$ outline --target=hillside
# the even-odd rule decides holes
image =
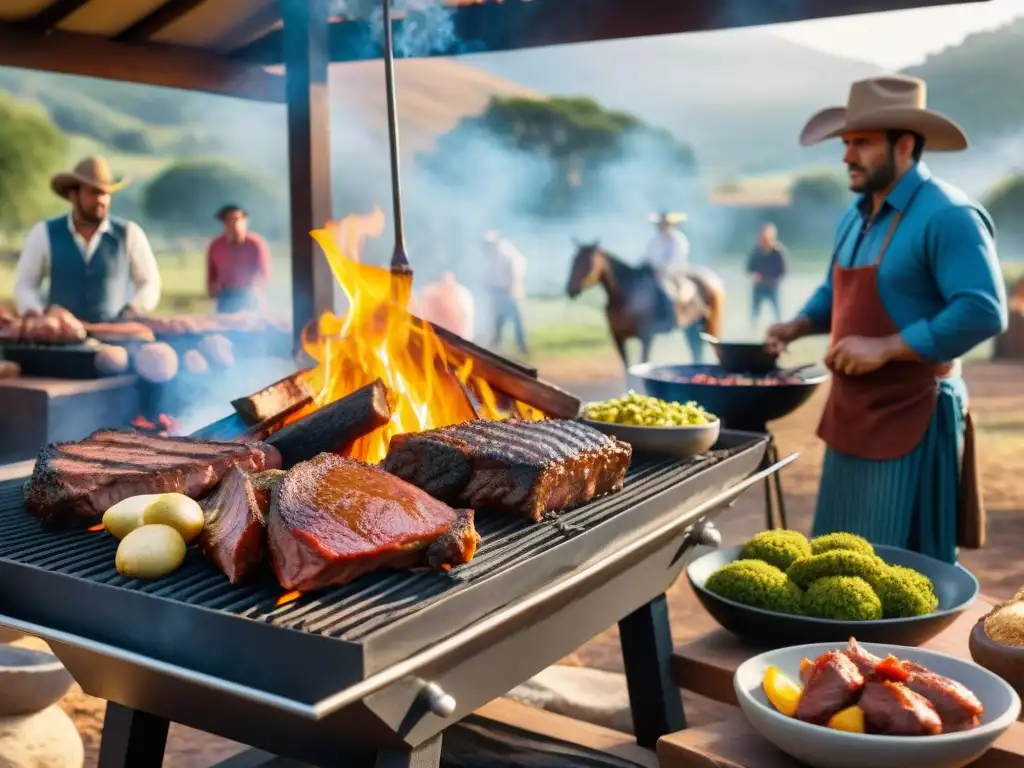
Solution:
[[[795,141],[804,120],[821,107],[843,98],[847,82],[882,71],[875,65],[813,51],[757,28],[670,36],[555,47],[530,51],[466,56],[461,60],[495,75],[546,93],[568,94],[587,93],[606,105],[631,111],[645,119],[665,126],[696,147],[702,167],[712,167],[724,173],[753,172],[783,168],[795,162],[818,162],[829,159],[828,153],[800,151]]]

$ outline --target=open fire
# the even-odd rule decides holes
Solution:
[[[369,215],[351,215],[312,234],[326,255],[334,275],[346,297],[348,308],[341,316],[326,311],[316,325],[306,328],[302,342],[307,353],[318,363],[308,378],[315,392],[313,403],[293,415],[293,421],[380,378],[391,396],[392,418],[387,425],[355,441],[346,453],[351,456],[374,464],[384,459],[392,436],[455,424],[476,418],[500,419],[512,415],[535,420],[545,417],[541,412],[522,403],[504,398],[480,375],[475,374],[471,359],[456,364],[431,326],[417,318],[410,273],[396,273],[360,262],[361,245],[367,237],[379,236],[383,228],[383,215],[379,208]]]

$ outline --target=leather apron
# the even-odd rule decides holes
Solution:
[[[940,379],[950,375],[953,364],[935,364],[919,361],[899,361],[889,363],[868,374],[849,375],[833,370],[830,391],[818,430],[819,437],[833,450],[862,459],[889,460],[903,457],[919,445],[926,433],[936,408]],[[878,284],[879,267],[902,218],[902,212],[897,210],[873,265],[859,267],[841,267],[838,262],[838,251],[846,237],[841,239],[833,258],[833,292],[831,345],[848,336],[876,338],[898,334],[901,330],[888,315],[881,300]],[[965,430],[959,490],[957,530],[958,545],[978,549],[984,545],[986,527],[978,480],[973,425],[968,411],[965,415]]]

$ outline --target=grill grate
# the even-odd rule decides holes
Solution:
[[[199,553],[191,549],[182,567],[168,578],[147,582],[121,577],[113,567],[117,541],[107,535],[90,531],[48,531],[23,508],[23,479],[0,484],[0,558],[85,579],[97,583],[133,590],[278,626],[350,641],[359,641],[388,624],[432,604],[620,514],[735,454],[736,450],[720,450],[688,461],[635,456],[622,491],[538,523],[499,515],[477,514],[477,529],[483,539],[474,560],[443,575],[435,572],[378,572],[363,577],[350,584],[301,597],[278,607],[281,589],[272,578],[246,586],[233,586]]]

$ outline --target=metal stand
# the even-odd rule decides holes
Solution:
[[[162,768],[169,725],[169,720],[108,701],[101,741],[98,768]],[[370,754],[346,755],[344,765],[348,768],[440,768],[442,735],[438,735],[414,749],[383,749]],[[277,756],[258,750],[249,750],[216,765],[211,768],[316,768],[306,764]]]
[[[783,489],[779,472],[774,472],[766,478],[764,482],[766,521],[766,529],[788,528],[787,516]],[[764,469],[779,461],[779,456],[776,444],[773,437],[768,432],[769,440],[759,471]]]
[[[107,702],[98,764],[98,768],[162,768],[169,725],[167,720],[144,712],[124,707],[113,702]]]
[[[621,620],[618,624],[633,723],[638,746],[654,749],[660,736],[686,729],[686,721],[680,692],[672,678],[671,665],[673,646],[666,596],[662,594]]]

